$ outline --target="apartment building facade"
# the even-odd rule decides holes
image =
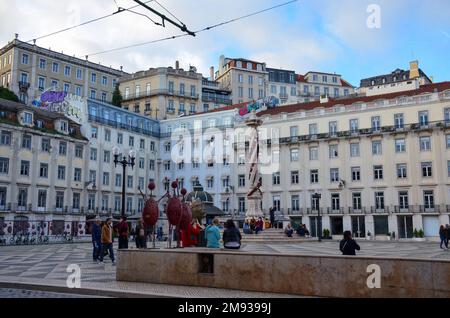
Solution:
[[[358,93],[361,95],[371,96],[410,90],[415,90],[424,85],[431,84],[432,80],[419,68],[419,61],[411,61],[409,70],[404,70],[398,68],[389,74],[385,74],[363,79],[362,79]]]
[[[269,96],[273,96],[279,99],[281,104],[289,104],[298,103],[296,74],[295,71],[285,70],[280,69],[266,68],[269,74],[268,93]]]
[[[301,103],[305,103],[319,100],[322,95],[330,98],[346,98],[356,93],[355,88],[349,83],[343,79],[341,75],[328,73],[316,72],[309,72],[304,75],[297,75],[297,89],[298,97],[297,102]]]
[[[238,59],[227,58],[224,56],[220,56],[219,67],[215,74],[215,81],[219,82],[221,88],[232,92],[231,98],[233,104],[238,104],[263,99],[267,96],[268,80],[269,73],[267,72],[265,63],[238,58]]]
[[[85,159],[88,140],[82,136],[80,125],[70,120],[64,115],[51,112],[0,99],[0,231],[2,235],[9,234],[20,234],[20,232],[39,232],[58,234],[66,232],[76,235],[83,235],[85,230],[84,225],[84,219],[82,215],[83,199],[86,195],[87,191],[81,175],[85,167]]]
[[[17,95],[22,103],[31,104],[44,91],[50,88],[76,95],[80,97],[102,100],[106,102],[111,102],[113,93],[118,78],[126,74],[122,71],[88,61],[40,47],[35,44],[30,44],[19,40],[17,34],[15,39],[0,49],[0,85],[9,89]]]
[[[228,109],[208,112],[176,119],[169,119],[161,122],[160,156],[161,160],[161,179],[158,187],[164,191],[164,183],[166,179],[171,181],[178,180],[181,187],[193,192],[195,184],[201,184],[205,190],[212,196],[214,205],[229,214],[234,213],[234,188],[231,184],[235,161],[231,147],[234,139],[234,121],[235,111],[232,106]]]
[[[202,103],[201,97],[203,76],[192,66],[189,71],[182,70],[177,62],[175,68],[167,67],[154,68],[125,76],[120,79],[120,89],[123,99],[122,107],[133,112],[159,120],[177,117],[184,115],[194,114],[201,111]]]
[[[323,219],[323,229],[328,228],[333,235],[341,235],[344,230],[351,230],[356,237],[365,237],[369,234],[382,237],[395,232],[397,238],[411,238],[415,229],[423,229],[426,237],[437,237],[440,224],[449,224],[450,203],[450,82],[422,86],[418,90],[368,97],[360,97],[337,100],[324,103],[316,102],[292,105],[267,110],[258,115],[265,121],[261,129],[269,129],[268,136],[279,136],[263,143],[267,145],[269,154],[281,169],[263,177],[264,211],[273,206],[283,216],[306,224],[313,234],[317,235],[319,208]],[[247,188],[243,185],[237,188],[238,201],[244,201]],[[243,166],[234,173],[240,178],[246,174]],[[312,195],[318,192],[323,198],[318,202]]]

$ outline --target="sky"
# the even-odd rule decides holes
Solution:
[[[123,66],[125,71],[130,73],[155,67],[174,66],[177,59],[182,67],[188,69],[190,65],[194,66],[207,77],[211,66],[218,67],[220,55],[239,57],[266,62],[268,67],[294,70],[302,75],[311,70],[340,74],[353,85],[359,86],[360,79],[392,72],[397,68],[408,69],[410,60],[418,60],[423,71],[437,82],[450,81],[450,0],[300,0],[289,5],[198,34],[195,38],[190,36],[98,55],[93,53],[181,34],[180,30],[167,23],[165,28],[155,25],[147,17],[126,11],[103,20],[53,36],[38,40],[37,45],[71,55],[82,57],[89,55],[90,61],[117,68]],[[21,40],[28,41],[43,35],[92,19],[116,12],[118,6],[127,8],[137,4],[131,0],[0,0],[0,46],[6,45],[18,33]],[[170,16],[159,4],[165,7],[192,30],[196,30],[286,2],[288,0],[159,0],[148,5]],[[146,14],[159,23],[159,18],[142,7],[133,11]]]

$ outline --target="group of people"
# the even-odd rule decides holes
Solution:
[[[222,237],[223,245],[225,249],[240,249],[241,245],[242,236],[239,230],[236,226],[233,220],[228,220],[224,226],[224,231]],[[207,244],[207,248],[211,248],[216,249],[221,248],[221,235],[219,227],[220,223],[219,219],[215,218],[212,223],[206,228],[205,233]]]
[[[125,217],[121,218],[119,223],[114,226],[112,218],[108,218],[104,223],[103,226],[101,220],[98,216],[94,221],[92,228],[93,256],[93,261],[99,263],[103,263],[104,258],[106,251],[111,259],[113,265],[115,265],[115,259],[113,245],[113,233],[116,232],[118,237],[119,243],[119,249],[128,249],[128,238],[129,232],[127,220]]]
[[[310,233],[307,228],[305,224],[300,224],[295,231],[301,237],[309,237],[310,235]],[[294,233],[294,229],[291,224],[288,224],[286,228],[285,229],[285,233],[287,237],[292,238]]]
[[[264,229],[264,221],[262,217],[260,217],[257,221],[254,217],[250,220],[245,220],[243,228],[244,234],[258,234],[258,233],[263,231]]]
[[[447,224],[446,226],[442,225],[441,224],[439,232],[440,240],[440,248],[443,249],[449,250],[450,232],[450,226]]]

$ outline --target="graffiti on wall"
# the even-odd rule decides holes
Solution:
[[[37,99],[32,102],[33,106],[38,108],[57,113],[62,114],[80,124],[81,124],[83,112],[82,112],[84,100],[80,97],[75,95],[69,94],[63,91],[61,92],[59,91],[47,90]]]

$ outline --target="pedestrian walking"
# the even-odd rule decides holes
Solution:
[[[446,241],[445,239],[445,244],[448,250],[448,248],[450,240],[450,225],[447,224],[446,226],[445,233]]]
[[[104,225],[103,224],[101,237],[102,245],[99,258],[100,263],[103,263],[104,255],[104,251],[107,250],[113,265],[115,265],[115,260],[113,248],[113,244],[112,233],[113,235],[112,219],[110,218],[109,217]]]
[[[101,221],[99,217],[97,216],[94,221],[92,228],[92,233],[93,253],[93,260],[94,262],[98,262],[100,254],[102,244],[101,239],[102,234],[101,225]]]
[[[344,231],[344,238],[340,243],[340,250],[343,254],[344,255],[349,255],[353,256],[356,255],[356,250],[360,251],[360,247],[357,243],[352,237],[352,235],[350,231],[346,231],[345,233]]]
[[[223,241],[225,249],[233,249],[237,250],[240,249],[242,236],[239,230],[236,226],[233,220],[228,220],[225,224],[225,229],[223,235]]]
[[[119,249],[128,249],[128,241],[129,229],[126,217],[121,217],[120,220],[121,221],[117,224],[116,229],[118,233],[119,239]]]
[[[207,248],[213,248],[217,249],[221,247],[220,245],[220,241],[221,237],[219,227],[220,222],[218,218],[215,218],[212,223],[212,224],[207,227],[206,230],[205,235],[207,242]]]
[[[446,228],[444,225],[441,225],[439,230],[440,242],[440,248],[443,249],[448,249],[448,246]]]

